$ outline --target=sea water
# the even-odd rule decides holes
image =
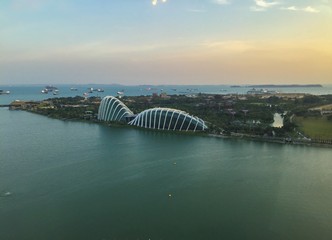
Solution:
[[[36,240],[53,239],[100,239],[249,239],[332,239],[332,149],[223,139],[149,131],[130,128],[118,128],[80,122],[61,121],[22,111],[11,111],[6,108],[0,108],[0,239],[32,239]]]
[[[160,85],[156,86],[148,85],[133,86],[113,85],[96,85],[89,84],[85,85],[55,85],[59,91],[57,95],[53,95],[53,91],[43,95],[41,92],[45,87],[45,85],[0,85],[0,89],[12,92],[8,95],[0,95],[0,104],[8,104],[15,100],[43,100],[49,98],[82,96],[86,93],[89,96],[95,96],[102,97],[110,95],[117,96],[118,92],[122,92],[126,96],[150,96],[155,93],[158,94],[164,92],[170,95],[181,94],[186,94],[186,95],[202,93],[217,94],[246,94],[250,87],[234,87],[227,85]],[[332,94],[332,85],[325,85],[322,87],[311,87],[303,88],[305,87],[285,88],[269,88],[272,90],[282,93],[308,93],[317,95],[328,94]],[[104,90],[104,92],[92,91],[92,93],[87,93],[90,88],[98,89],[99,88]],[[76,91],[72,91],[71,88],[76,88]]]

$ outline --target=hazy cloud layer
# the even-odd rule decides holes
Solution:
[[[284,10],[295,11],[299,11],[311,13],[316,13],[320,12],[319,10],[310,6],[304,7],[303,8],[294,6],[289,6],[291,7],[286,7],[280,8]]]

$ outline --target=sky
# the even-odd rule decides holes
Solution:
[[[0,0],[0,84],[83,84],[88,83],[138,85],[143,84],[294,84],[332,84],[332,0]]]

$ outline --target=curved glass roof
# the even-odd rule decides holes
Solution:
[[[133,114],[133,112],[122,102],[118,99],[112,96],[107,96],[102,99],[102,100],[99,107],[98,114],[98,120],[107,121],[124,121],[125,117]]]
[[[136,116],[136,118],[129,122],[130,125],[152,129],[165,130],[192,131],[199,131],[207,129],[204,121],[198,117],[192,116],[185,112],[180,110],[169,108],[151,108],[153,109],[148,109],[142,112]]]

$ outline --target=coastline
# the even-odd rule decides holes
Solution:
[[[129,107],[133,113],[131,117],[137,117],[139,113],[148,109],[163,107],[169,109],[180,109],[190,116],[196,116],[206,122],[207,128],[196,132],[184,131],[170,131],[179,134],[197,135],[221,138],[231,138],[255,141],[309,146],[332,147],[332,140],[330,128],[330,111],[325,110],[332,100],[332,95],[318,96],[297,93],[287,94],[260,94],[256,95],[248,94],[244,95],[224,94],[207,94],[185,95],[181,94],[175,95],[164,94],[149,96],[127,96],[121,97],[122,104]],[[21,110],[46,116],[53,119],[101,124],[116,127],[128,127],[129,120],[118,121],[114,122],[109,119],[102,119],[98,117],[102,101],[101,97],[76,97],[66,97],[50,98],[39,101],[25,101],[15,100],[9,106],[9,110]],[[319,128],[309,127],[299,130],[293,119],[294,115],[310,118],[312,123],[316,126],[324,126],[324,132]],[[276,121],[275,114],[281,115],[281,125],[273,125]],[[170,132],[159,130],[142,128],[149,131]],[[310,129],[314,134],[303,134]],[[319,121],[312,118],[323,119]],[[317,124],[316,122],[325,124]]]
[[[110,127],[121,128],[132,128],[134,129],[160,133],[175,134],[185,135],[198,136],[227,139],[237,139],[246,141],[250,141],[261,142],[282,144],[289,145],[299,145],[309,147],[332,148],[332,144],[325,143],[318,143],[309,141],[293,140],[290,142],[285,140],[285,138],[269,137],[255,135],[232,133],[229,135],[219,134],[215,134],[204,132],[189,132],[175,131],[159,130],[146,128],[142,128],[125,124],[122,124],[117,122],[113,122],[109,123],[96,120],[77,119],[57,118],[52,117],[32,111],[28,110],[22,110],[24,111],[39,115],[53,119],[64,121],[79,122],[93,124],[97,124]]]
[[[308,141],[306,142],[298,140],[293,140],[292,142],[288,142],[283,139],[279,138],[263,137],[254,135],[250,136],[240,136],[230,135],[232,136],[213,134],[206,134],[210,137],[228,139],[238,139],[248,141],[262,142],[271,143],[281,144],[288,145],[299,145],[309,147],[315,147],[328,148],[332,148],[332,144],[328,144],[318,143]]]

